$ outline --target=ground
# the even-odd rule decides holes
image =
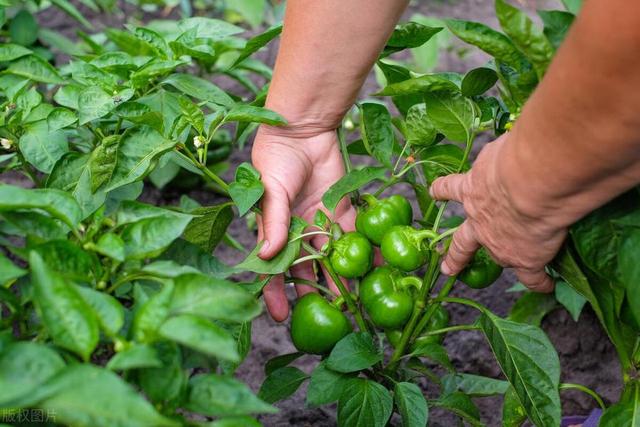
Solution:
[[[562,367],[562,382],[579,383],[594,389],[608,401],[617,399],[621,383],[619,366],[613,349],[592,311],[586,308],[577,324],[563,309],[553,312],[543,322],[543,327],[558,351]],[[258,390],[264,378],[263,366],[271,357],[295,351],[289,339],[288,322],[277,324],[265,313],[253,323],[253,349],[238,371],[238,376],[254,390]],[[452,334],[446,338],[445,343],[454,364],[461,371],[500,378],[499,369],[481,333],[468,331]],[[291,426],[335,426],[335,407],[308,408],[304,405],[304,385],[293,397],[275,405],[280,409],[280,413],[260,417],[260,421],[267,427]],[[431,16],[469,19],[497,25],[493,14],[493,0],[440,0],[413,4],[405,16],[406,19],[416,12]],[[497,284],[485,291],[477,291],[461,288],[455,290],[454,295],[476,298],[499,315],[507,315],[518,294],[504,292],[516,282],[511,273],[505,273]],[[439,69],[450,71],[463,71],[483,63],[485,59],[482,55],[468,55],[461,59],[455,49],[441,57]],[[596,405],[588,396],[571,391],[562,393],[564,415],[586,414]],[[490,426],[500,426],[501,398],[476,399],[483,421]],[[48,27],[62,31],[71,37],[77,25],[57,11],[48,12],[39,19]],[[248,249],[255,244],[255,234],[247,228],[244,220],[236,220],[229,231]],[[142,198],[146,201],[163,204],[176,204],[181,194],[174,190],[162,193],[156,190],[147,190]],[[130,11],[132,6],[122,3],[123,9],[115,16],[88,14],[97,27],[121,24],[125,10]],[[453,323],[470,323],[476,314],[466,307],[449,307]],[[456,424],[455,417],[434,409],[430,417],[430,425],[448,427]],[[216,197],[205,191],[195,191],[187,194],[206,205],[216,203]],[[220,248],[216,254],[228,262],[235,263],[240,256],[238,252],[227,248]],[[233,154],[231,172],[240,163],[249,159],[250,145],[244,151]],[[553,7],[556,3],[549,1],[522,1],[529,9]],[[305,371],[310,371],[318,359],[308,356],[295,363]],[[363,88],[362,96],[366,96],[378,88],[372,75]],[[264,56],[272,60],[274,53],[273,49]],[[401,187],[394,191],[406,192]]]

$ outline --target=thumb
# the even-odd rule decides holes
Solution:
[[[265,190],[261,204],[262,210],[262,217],[261,221],[262,227],[263,244],[258,255],[263,259],[269,259],[273,257],[285,246],[287,242],[290,219],[290,203],[288,194],[286,190],[277,180],[269,179],[263,179]]]

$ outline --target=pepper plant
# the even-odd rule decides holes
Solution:
[[[248,40],[239,36],[243,29],[216,19],[192,18],[179,21],[158,21],[147,27],[114,28],[93,36],[82,35],[71,61],[55,68],[40,48],[4,31],[0,45],[0,170],[27,177],[18,179],[22,186],[0,184],[0,421],[22,420],[21,411],[35,408],[53,416],[49,421],[64,425],[97,426],[257,425],[251,415],[276,410],[256,396],[232,375],[250,349],[251,322],[261,311],[253,284],[240,285],[227,279],[237,271],[214,258],[212,251],[223,239],[236,210],[243,216],[264,191],[256,171],[248,165],[239,165],[232,183],[219,177],[220,163],[215,154],[226,132],[239,145],[260,122],[279,126],[286,122],[277,114],[263,108],[261,90],[249,84],[248,73],[270,76],[269,68],[249,57],[278,34],[279,26]],[[181,171],[205,179],[218,194],[216,205],[202,206],[185,196],[178,206],[161,207],[137,201],[147,177],[154,183],[167,183]],[[219,74],[245,84],[245,97],[224,90],[210,81]]]
[[[544,312],[531,292],[524,295],[510,317],[503,319],[475,300],[449,296],[454,287],[467,285],[478,290],[490,286],[503,271],[483,249],[459,276],[440,277],[439,265],[462,218],[448,215],[447,203],[430,200],[428,187],[437,177],[470,169],[469,156],[480,133],[493,132],[496,136],[508,131],[541,78],[575,16],[568,11],[539,11],[545,28],[537,27],[528,15],[502,0],[495,0],[496,13],[502,32],[476,22],[445,20],[448,30],[460,39],[492,56],[488,65],[461,73],[416,74],[386,58],[402,49],[418,47],[443,29],[410,23],[398,26],[381,54],[377,65],[386,78],[386,86],[376,95],[389,97],[400,114],[393,117],[385,105],[375,101],[359,103],[359,138],[347,145],[343,132],[339,134],[347,174],[323,195],[323,204],[331,212],[343,197],[350,197],[357,209],[356,232],[343,233],[321,210],[304,234],[294,222],[289,246],[272,262],[256,264],[249,258],[242,266],[263,274],[284,274],[297,259],[301,247],[307,254],[303,259],[320,263],[341,291],[338,297],[323,286],[290,276],[290,282],[314,285],[323,295],[302,296],[294,309],[291,324],[292,339],[299,352],[277,356],[266,365],[266,378],[258,396],[271,403],[293,394],[303,382],[308,381],[306,400],[309,406],[337,403],[337,419],[340,426],[386,426],[395,411],[404,426],[426,426],[431,407],[450,411],[469,425],[484,426],[472,397],[503,395],[502,421],[505,426],[521,426],[527,421],[539,427],[561,425],[561,390],[578,389],[592,396],[604,410],[601,426],[632,426],[640,411],[637,376],[638,350],[637,279],[639,196],[637,189],[590,215],[572,228],[567,247],[548,270],[558,281],[558,300],[579,315],[580,301],[589,300],[620,354],[626,387],[620,402],[606,408],[600,396],[583,385],[561,383],[558,354],[539,324]],[[446,336],[471,329],[483,332],[505,379],[456,372],[442,341]],[[461,305],[479,314],[472,324],[449,325],[448,306]],[[309,375],[290,364],[307,353],[320,354],[319,362]],[[413,188],[421,212],[415,215],[401,194],[383,197],[401,186]],[[304,242],[304,237],[325,233],[329,242],[319,251]],[[378,164],[357,168],[351,164],[351,157],[365,155]],[[385,264],[377,267],[371,266],[372,252],[378,245]],[[343,326],[346,316],[353,317],[355,332]],[[527,322],[522,312],[543,312]],[[338,275],[352,279],[350,287]]]

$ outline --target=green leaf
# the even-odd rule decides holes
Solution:
[[[292,217],[288,238],[289,244],[273,258],[269,260],[263,260],[257,256],[262,244],[257,245],[242,262],[233,267],[236,272],[244,272],[248,271],[261,274],[279,274],[288,270],[290,266],[297,258],[300,252],[301,243],[301,239],[297,239],[306,227],[307,225],[303,220],[297,217]],[[297,240],[292,242],[293,238]]]
[[[371,367],[382,360],[382,354],[375,345],[371,334],[365,332],[363,333],[351,333],[337,343],[331,352],[327,360],[327,368],[339,372],[346,373],[358,371]]]
[[[555,426],[560,424],[561,409],[558,389],[560,374],[560,367],[557,354],[549,340],[542,330],[534,326],[526,325],[507,320],[501,319],[485,311],[480,318],[479,323],[491,347],[502,370],[514,389],[532,422],[542,426]]]
[[[283,367],[288,366],[292,362],[304,355],[304,353],[299,352],[296,352],[277,356],[267,361],[264,368],[267,376],[271,374],[274,371]]]
[[[7,73],[24,77],[37,82],[56,84],[61,84],[65,82],[53,66],[40,57],[34,54],[22,57],[16,61],[12,62],[6,71]]]
[[[236,60],[232,66],[232,68],[236,66],[242,62],[267,44],[281,33],[282,29],[282,25],[278,25],[268,29],[263,33],[253,37],[247,41],[245,46]]]
[[[53,98],[55,102],[63,106],[76,110],[79,108],[78,102],[79,96],[83,89],[82,86],[70,84],[70,85],[63,86],[58,89]]]
[[[194,268],[209,276],[217,278],[225,278],[232,274],[233,270],[211,254],[203,251],[202,249],[195,245],[182,239],[176,239],[161,256],[161,259],[171,260],[183,266],[189,266]]]
[[[207,427],[262,427],[262,424],[252,418],[248,417],[230,417],[217,420],[207,424]]]
[[[472,426],[477,427],[482,427],[485,425],[480,420],[480,414],[478,409],[470,398],[465,394],[461,392],[454,392],[441,397],[433,403],[434,405],[442,408],[455,414]]]
[[[373,381],[359,378],[353,378],[348,381],[341,395],[338,405],[338,425],[346,427],[384,427],[392,414],[393,400],[390,392],[383,386]]]
[[[74,287],[78,292],[82,298],[93,310],[102,329],[108,334],[112,336],[116,335],[124,326],[125,318],[124,308],[116,299],[109,294],[91,289],[91,288],[75,285]]]
[[[250,321],[260,313],[261,307],[252,295],[236,283],[220,279],[216,279],[199,274],[188,274],[177,277],[174,281],[175,287],[169,306],[170,314],[189,314],[207,317],[211,319],[238,322]]]
[[[454,371],[454,368],[450,361],[449,357],[446,350],[442,345],[435,343],[423,342],[411,350],[411,356],[420,357],[424,357],[433,361],[439,364],[445,368],[450,371]]]
[[[415,384],[407,382],[399,382],[395,384],[394,393],[394,399],[397,407],[402,418],[402,427],[422,427],[427,425],[429,413],[427,403],[421,389]]]
[[[338,400],[351,377],[327,368],[325,360],[318,364],[312,373],[307,391],[306,401],[308,405],[315,406],[323,405],[334,402]]]
[[[149,368],[158,368],[162,366],[162,362],[158,357],[156,350],[153,347],[146,344],[140,344],[136,343],[120,352],[115,354],[109,361],[105,367],[113,371],[122,371],[134,369]]]
[[[167,211],[166,215],[158,217],[147,218],[126,226],[123,228],[121,236],[124,244],[126,258],[137,259],[143,259],[149,257],[156,256],[169,246],[171,242],[181,236],[189,223],[192,219],[192,216],[175,212]]]
[[[299,369],[294,367],[285,366],[274,371],[266,377],[259,390],[258,397],[268,403],[274,403],[284,399],[294,394],[299,387],[308,377],[306,374]]]
[[[174,285],[172,281],[166,281],[163,285],[159,292],[154,295],[145,302],[136,310],[132,324],[132,334],[136,341],[145,342],[153,342],[157,337],[157,331],[169,314],[169,306],[172,300]]]
[[[423,165],[422,169],[429,184],[439,177],[455,173],[459,171],[463,172],[469,169],[469,165],[467,161],[461,166],[464,155],[464,151],[458,146],[451,144],[439,144],[428,148],[420,153],[421,160],[426,161]]]
[[[391,115],[385,106],[378,103],[366,102],[359,105],[360,115],[361,119],[360,126],[360,131],[364,145],[367,150],[372,156],[389,169],[392,169],[391,160],[395,140],[391,120]]]
[[[166,60],[171,58],[171,51],[165,39],[161,35],[154,31],[148,28],[143,27],[139,27],[135,29],[135,36],[145,41],[154,47],[157,55],[161,58]]]
[[[396,26],[392,34],[387,42],[387,47],[400,48],[404,49],[409,48],[413,48],[421,46],[427,42],[436,34],[440,32],[443,28],[441,27],[431,27],[415,22],[408,22]]]
[[[174,147],[177,141],[165,139],[155,130],[149,127],[141,127],[128,129],[123,135],[120,142],[115,169],[105,191],[111,191],[117,188],[137,181],[143,178],[154,165],[156,159]]]
[[[146,41],[139,38],[127,31],[120,30],[113,28],[107,28],[105,33],[109,40],[115,43],[119,49],[133,56],[152,56],[156,52],[156,48]]]
[[[0,62],[9,62],[32,53],[32,51],[18,44],[7,43],[0,45]]]
[[[252,323],[248,321],[249,322],[237,323],[216,322],[229,332],[230,332],[235,342],[239,357],[239,361],[235,362],[225,361],[220,361],[220,369],[222,374],[233,375],[236,370],[245,359],[251,350],[252,348]]]
[[[95,148],[91,154],[88,165],[91,177],[91,191],[95,193],[102,185],[110,181],[116,167],[118,149],[120,141],[120,135],[112,135],[103,139],[99,145]]]
[[[53,189],[25,189],[18,187],[4,184],[0,186],[0,212],[24,209],[39,209],[60,220],[72,228],[76,228],[81,219],[81,210],[77,203],[72,196],[62,191]]]
[[[527,58],[531,61],[537,73],[539,79],[541,79],[550,63],[554,53],[553,47],[540,28],[537,27],[527,14],[510,5],[503,0],[496,0],[495,4],[497,16],[501,26],[505,32],[511,39],[517,48],[524,53]]]
[[[75,289],[59,275],[51,270],[37,253],[31,252],[29,258],[29,262],[32,273],[32,281],[34,286],[35,302],[43,321],[54,343],[78,354],[86,361],[97,345],[99,336],[98,323],[92,310],[85,302]]]
[[[47,116],[47,124],[50,131],[54,131],[62,129],[70,126],[77,122],[78,119],[75,113],[65,108],[57,107],[52,110]]]
[[[250,24],[253,29],[258,28],[263,21],[267,4],[266,0],[246,0],[241,2],[236,2],[230,5],[229,4],[230,10],[237,12]]]
[[[194,98],[220,105],[229,108],[235,105],[235,101],[221,89],[209,81],[205,80],[190,74],[172,74],[161,82],[165,85],[171,85],[179,91]]]
[[[471,97],[481,95],[494,86],[494,85],[498,79],[497,73],[493,69],[481,67],[472,70],[467,73],[462,80],[461,89],[462,94],[467,97]]]
[[[245,31],[241,28],[221,20],[203,17],[191,17],[179,21],[178,26],[184,32],[191,30],[195,30],[196,38],[222,39],[229,36]]]
[[[279,114],[266,108],[243,104],[237,104],[225,115],[224,122],[250,122],[261,123],[276,126],[283,126],[287,124],[287,121]]]
[[[475,115],[472,103],[466,98],[459,94],[448,92],[433,92],[425,96],[425,102],[427,114],[436,129],[451,141],[467,143],[471,137],[471,129],[473,125]]]
[[[406,139],[409,144],[422,147],[428,147],[434,144],[436,140],[437,132],[431,121],[428,117],[426,111],[426,107],[424,103],[420,103],[412,106],[407,112],[405,121],[406,129]]]
[[[56,6],[88,29],[93,29],[93,25],[85,18],[73,4],[66,0],[51,0],[51,3]]]
[[[3,285],[10,281],[14,280],[27,274],[27,270],[18,267],[10,261],[7,257],[0,253],[0,285]]]
[[[260,180],[260,174],[251,164],[244,162],[237,167],[235,174],[235,179],[229,186],[229,192],[231,197],[238,209],[240,217],[245,214],[257,203],[264,193],[264,186]]]
[[[159,330],[159,334],[164,338],[178,343],[208,355],[225,360],[234,362],[239,361],[239,357],[234,339],[228,332],[206,319],[194,315],[186,314],[182,314],[168,319],[162,325]]]
[[[638,427],[640,424],[640,385],[637,380],[630,382],[625,385],[625,389],[619,402],[607,408],[603,414],[599,422],[599,426],[604,427]]]
[[[233,219],[233,211],[230,202],[216,206],[200,207],[193,209],[190,213],[195,216],[188,225],[184,232],[183,238],[188,241],[198,246],[206,252],[211,253],[222,239],[228,227]]]
[[[26,46],[30,46],[37,40],[38,24],[34,16],[28,11],[23,9],[16,13],[14,17],[9,22],[9,34],[11,41],[19,45]]]
[[[90,86],[83,90],[79,95],[78,101],[79,113],[79,124],[82,125],[107,115],[116,107],[116,105],[112,96],[100,87],[96,86]]]
[[[428,74],[422,76],[408,79],[390,84],[381,91],[375,94],[378,96],[402,96],[418,94],[423,95],[438,91],[444,91],[459,92],[459,87],[453,82],[440,74]]]
[[[510,386],[505,394],[502,409],[502,423],[503,427],[521,427],[523,423],[527,420],[527,414],[518,397],[514,389]]]
[[[618,250],[618,264],[619,276],[622,283],[626,290],[626,294],[633,317],[640,320],[640,291],[637,284],[640,279],[640,265],[638,265],[638,258],[640,255],[640,229],[636,228],[626,227],[623,239]]]
[[[584,306],[587,301],[587,299],[571,287],[570,285],[563,281],[556,281],[555,296],[558,302],[563,305],[572,316],[573,320],[577,322]]]
[[[526,292],[516,301],[512,307],[508,318],[515,322],[528,324],[540,327],[541,323],[545,316],[558,307],[556,300],[552,295],[533,292]]]
[[[565,38],[575,18],[574,14],[568,12],[553,10],[546,11],[544,10],[539,10],[538,13],[544,24],[544,34],[555,49],[557,50]]]
[[[9,403],[28,396],[38,389],[43,384],[63,368],[65,364],[63,360],[56,352],[45,345],[27,341],[10,344],[0,352],[0,407],[11,407]]]
[[[384,75],[387,84],[389,85],[411,79],[412,77],[410,71],[406,68],[401,66],[380,61],[378,61],[377,65]],[[394,104],[403,115],[406,115],[410,107],[414,105],[422,102],[422,98],[421,93],[415,93],[410,95],[397,95],[392,98]]]
[[[159,403],[169,403],[178,399],[183,400],[185,395],[188,379],[186,371],[183,367],[182,351],[175,343],[168,341],[159,341],[152,346],[162,363],[162,366],[157,368],[142,368],[137,371],[137,381],[145,395],[154,402]]]
[[[472,374],[460,373],[451,373],[442,377],[443,389],[453,391],[460,391],[472,397],[481,397],[504,394],[509,389],[510,385],[507,381]]]
[[[62,131],[50,131],[47,120],[42,120],[25,125],[25,131],[20,138],[19,143],[20,150],[27,161],[40,171],[48,174],[51,172],[55,164],[69,149],[66,136]]]
[[[125,426],[130,427],[162,426],[173,427],[179,424],[162,416],[139,394],[132,387],[111,371],[88,364],[76,364],[68,367],[46,383],[37,394],[46,396],[43,400],[38,399],[36,406],[45,411],[50,411],[56,415],[56,422],[68,425],[105,427]]]
[[[446,23],[449,29],[459,38],[468,43],[476,46],[493,57],[497,60],[510,66],[519,70],[526,59],[509,38],[503,34],[483,24],[479,23],[452,19],[448,19]]]
[[[204,415],[222,417],[244,415],[248,413],[276,413],[277,409],[256,397],[246,385],[232,378],[210,374],[202,374],[192,377],[189,386],[189,394],[186,408],[190,410]]]
[[[325,207],[333,212],[344,196],[353,191],[357,190],[363,186],[375,180],[383,180],[386,174],[386,168],[382,167],[375,167],[367,166],[360,169],[355,169],[350,172],[341,178],[328,189],[322,197],[322,201]]]

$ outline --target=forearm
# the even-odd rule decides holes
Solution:
[[[281,113],[295,128],[312,131],[337,128],[343,116],[353,103],[366,77],[407,4],[407,0],[288,0],[281,43],[267,100],[267,107]]]
[[[640,93],[637,89],[640,85],[640,54],[640,4],[618,0],[591,0],[586,2],[583,10],[541,84],[525,107],[502,154],[500,169],[505,177],[509,191],[516,198],[515,202],[528,212],[545,212],[562,206],[568,224],[640,182]]]

